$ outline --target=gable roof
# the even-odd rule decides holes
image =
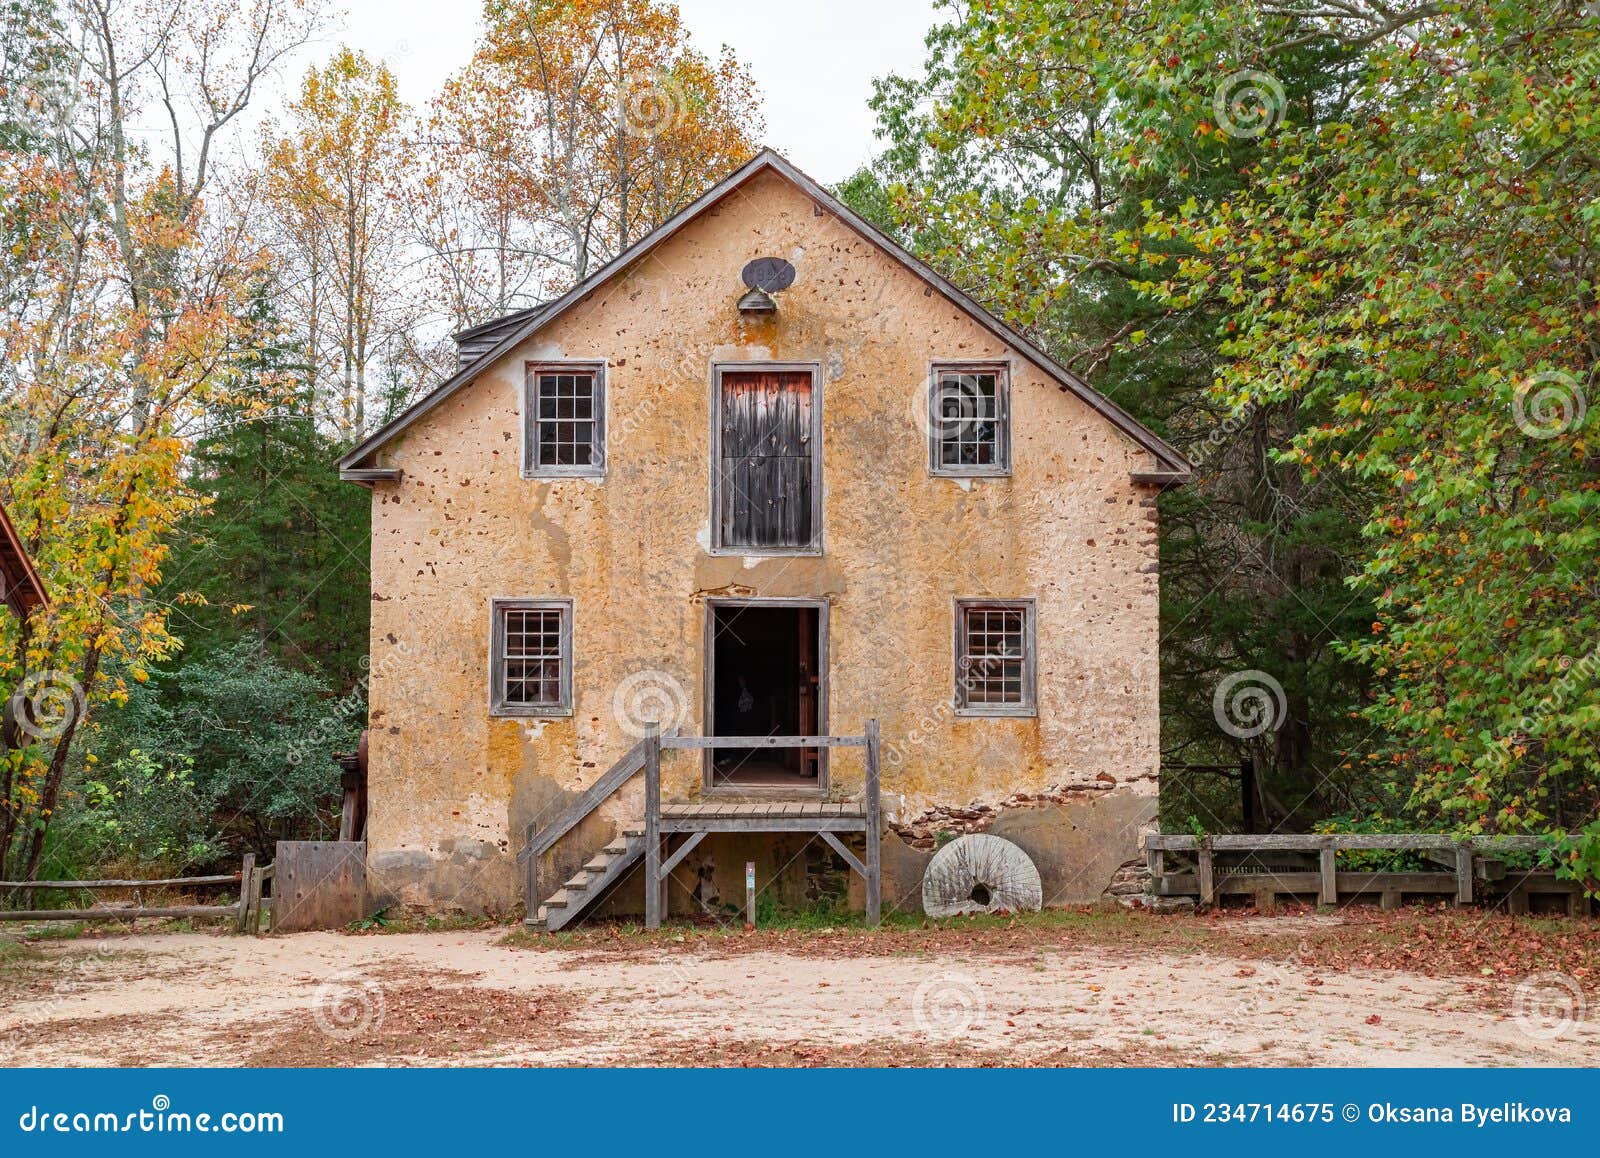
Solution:
[[[25,616],[35,608],[47,604],[48,600],[45,589],[4,509],[0,505],[0,598],[19,617]]]
[[[405,429],[468,384],[500,358],[660,246],[698,216],[758,174],[770,170],[782,175],[860,236],[884,250],[1005,344],[1016,350],[1155,457],[1161,469],[1134,475],[1138,481],[1172,485],[1186,480],[1192,467],[1180,452],[984,308],[771,149],[765,149],[689,205],[563,295],[546,304],[469,328],[459,335],[479,339],[493,336],[493,341],[457,372],[348,452],[338,462],[343,479],[368,482],[398,477],[395,471],[377,467],[372,457]]]

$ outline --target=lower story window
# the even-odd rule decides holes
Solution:
[[[955,710],[968,715],[1033,715],[1035,711],[1035,645],[1034,604],[1032,600],[958,600],[956,607],[956,663]]]
[[[491,712],[496,715],[519,716],[568,715],[572,709],[572,607],[571,600],[495,599],[492,605],[491,652]]]

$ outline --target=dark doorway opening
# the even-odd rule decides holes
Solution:
[[[707,736],[817,736],[823,713],[821,609],[815,605],[715,604],[708,608],[710,687]],[[719,748],[711,750],[709,780],[711,787],[799,791],[820,790],[824,785],[819,748]]]

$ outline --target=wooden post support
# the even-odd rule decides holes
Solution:
[[[877,926],[881,919],[881,851],[880,736],[878,719],[868,719],[865,726],[866,753],[865,815],[866,819],[865,843],[866,865],[865,895],[866,919],[869,926]]]
[[[659,721],[646,724],[646,734],[644,738],[645,810],[645,901],[646,927],[652,930],[659,929],[663,918],[662,906],[661,839],[660,828],[661,796],[661,739]]]
[[[1198,865],[1198,879],[1201,905],[1212,905],[1215,901],[1214,859],[1209,838],[1206,838],[1197,851]]]
[[[1337,905],[1338,899],[1336,860],[1336,850],[1330,845],[1320,850],[1320,887],[1319,904],[1331,906]]]
[[[1380,906],[1382,910],[1389,911],[1399,910],[1402,903],[1402,893],[1396,889],[1384,889],[1380,895]]]
[[[256,856],[253,852],[243,854],[239,886],[238,913],[237,929],[241,934],[247,931],[250,912],[250,902],[254,881]]]
[[[1473,870],[1474,854],[1471,846],[1458,846],[1456,850],[1457,904],[1470,904],[1473,898]]]
[[[745,881],[746,891],[746,931],[754,930],[756,921],[756,911],[755,864],[752,860],[746,863]]]
[[[524,867],[525,923],[531,924],[535,922],[540,900],[538,893],[538,858],[530,852],[525,861]],[[530,850],[536,831],[536,822],[529,822],[525,827],[525,835],[524,850]]]
[[[253,871],[249,899],[249,905],[247,917],[248,926],[247,931],[253,936],[261,936],[264,911],[263,893],[266,881],[272,878],[274,874],[273,866],[259,866]]]

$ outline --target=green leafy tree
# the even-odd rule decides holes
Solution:
[[[1184,4],[1010,2],[952,9],[953,17],[930,32],[924,75],[880,81],[874,103],[887,148],[874,169],[847,181],[841,193],[1109,396],[1183,447],[1198,467],[1192,484],[1163,498],[1162,576],[1164,751],[1169,767],[1165,805],[1170,819],[1199,810],[1210,828],[1229,828],[1243,820],[1238,786],[1183,778],[1173,767],[1190,762],[1233,766],[1249,755],[1260,771],[1254,814],[1277,824],[1297,824],[1359,803],[1369,786],[1337,774],[1365,679],[1337,645],[1371,620],[1368,599],[1348,590],[1368,498],[1353,480],[1307,478],[1298,464],[1278,462],[1273,453],[1327,418],[1326,410],[1297,399],[1253,400],[1219,386],[1230,305],[1220,294],[1164,295],[1150,289],[1169,263],[1195,251],[1190,237],[1148,235],[1145,222],[1190,203],[1224,201],[1247,189],[1265,144],[1252,138],[1195,134],[1191,123],[1154,124],[1138,117],[1120,67],[1122,43],[1148,36],[1174,47],[1162,21],[1183,16]],[[1342,54],[1308,43],[1285,59],[1285,100],[1316,118],[1336,110],[1350,68]],[[1261,730],[1213,705],[1219,684],[1246,671],[1270,688],[1269,726]],[[1215,62],[1226,44],[1250,39],[1214,9],[1191,6],[1195,40]]]
[[[196,442],[190,484],[208,498],[206,509],[180,524],[162,591],[173,605],[172,630],[183,642],[185,662],[206,660],[244,639],[256,640],[290,667],[323,678],[340,694],[358,686],[368,630],[367,561],[370,509],[367,492],[340,481],[332,465],[344,447],[317,429],[303,383],[306,372],[286,343],[263,290],[252,303],[258,344],[244,355],[248,368],[245,409],[219,412],[212,432]]]

